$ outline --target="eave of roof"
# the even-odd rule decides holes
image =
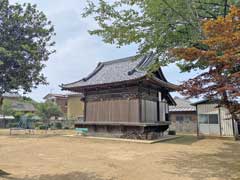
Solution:
[[[179,87],[178,86],[168,82],[166,82],[155,77],[147,77],[147,80],[157,84],[161,86],[162,87],[166,88],[170,91],[176,91]]]
[[[47,95],[43,97],[43,99],[47,99],[48,97],[49,96],[61,98],[67,98],[67,96],[63,94],[56,94],[51,93],[47,94]]]
[[[100,84],[90,85],[78,87],[68,87],[70,88],[62,86],[61,85],[62,90],[67,90],[75,92],[78,92],[85,89],[92,89],[106,87],[118,86],[124,84],[133,84],[138,82],[144,79],[146,77],[141,77],[141,78],[130,80],[125,81],[121,81],[110,83],[106,83]]]
[[[191,104],[191,105],[195,106],[199,104],[218,104],[220,100],[218,99],[211,99],[213,100],[203,99],[205,100],[198,101]]]
[[[180,108],[182,107],[176,108],[172,107],[174,108],[170,108],[169,111],[172,112],[196,112],[196,109],[192,108],[186,108],[184,107]]]

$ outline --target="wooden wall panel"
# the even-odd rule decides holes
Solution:
[[[130,112],[129,115],[129,122],[138,122],[140,121],[139,108],[139,100],[137,99],[133,99],[130,101],[129,112]]]
[[[166,103],[163,102],[159,102],[159,117],[160,121],[166,121]]]
[[[145,114],[146,110],[146,101],[145,100],[141,100],[141,112],[142,122],[146,122],[146,116]]]
[[[234,125],[233,127],[232,117],[227,109],[223,107],[221,107],[220,110],[220,118],[221,122],[222,134],[224,136],[232,136],[234,135],[233,132]]]
[[[111,118],[113,122],[119,122],[120,120],[120,109],[119,111],[120,107],[120,103],[118,102],[121,100],[111,100],[111,106],[110,110],[112,113],[111,114]]]
[[[139,100],[137,99],[127,99],[125,100],[111,100],[97,101],[93,101],[87,102],[86,107],[86,121],[110,122],[139,122]]]
[[[119,112],[120,110],[120,122],[128,122],[129,120],[129,112],[130,114],[129,109],[129,105],[130,101],[128,100],[121,100],[120,102],[119,100],[120,107]]]
[[[157,117],[157,103],[156,101],[142,100],[142,108],[141,106],[142,110],[141,109],[142,113],[142,121],[145,122],[156,122],[158,120]]]
[[[215,108],[219,105],[215,104],[199,104],[198,106],[197,104],[198,114],[218,114],[218,108]]]

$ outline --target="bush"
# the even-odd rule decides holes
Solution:
[[[15,128],[19,126],[19,123],[8,123],[8,127],[11,128]]]
[[[56,129],[62,129],[62,124],[58,122],[55,124]]]
[[[41,130],[46,130],[48,127],[45,125],[41,125],[37,127]]]
[[[176,135],[176,131],[172,130],[169,130],[168,133],[168,135]]]

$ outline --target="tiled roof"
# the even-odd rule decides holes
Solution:
[[[195,105],[202,104],[219,104],[220,100],[218,99],[206,99],[202,100],[192,103],[192,105],[197,106]]]
[[[11,105],[13,109],[13,110],[17,111],[32,112],[36,111],[35,107],[30,103],[17,101],[15,103],[14,101]]]
[[[18,93],[14,92],[12,93],[5,93],[4,92],[3,97],[8,98],[20,98],[21,97]]]
[[[67,98],[67,95],[62,94],[58,94],[50,93],[48,94],[42,98],[45,99],[49,99],[57,97],[58,98]]]
[[[68,84],[62,85],[63,90],[64,89],[69,89],[77,87],[81,87],[97,85],[108,84],[117,82],[121,82],[133,80],[141,78],[147,75],[147,71],[150,65],[154,63],[155,61],[155,55],[152,53],[149,54],[138,58],[135,56],[130,57],[111,61],[99,63],[94,71],[86,77],[76,82],[75,82]],[[158,81],[162,81],[162,82],[165,87],[167,85],[172,86],[170,85],[175,86],[172,84],[167,82],[162,73],[161,71],[162,79],[158,79]]]
[[[169,106],[169,111],[172,112],[189,111],[187,112],[192,111],[196,111],[196,107],[192,105],[191,106],[191,102],[185,99],[177,97],[175,97],[174,100],[175,101],[177,105],[175,106]]]
[[[85,96],[81,93],[70,93],[72,94],[67,94],[68,97],[79,97],[83,98]]]

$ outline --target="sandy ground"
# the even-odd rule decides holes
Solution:
[[[0,135],[0,179],[8,180],[30,180],[34,179],[47,180],[103,180],[108,179],[115,180],[200,180],[204,179],[211,180],[236,180],[240,179],[240,143],[229,140],[209,139],[197,140],[195,137],[189,136],[182,137],[178,139],[154,144],[144,144],[88,139],[81,137],[64,137],[60,135],[51,136],[37,135],[33,136],[27,135],[10,136]]]

